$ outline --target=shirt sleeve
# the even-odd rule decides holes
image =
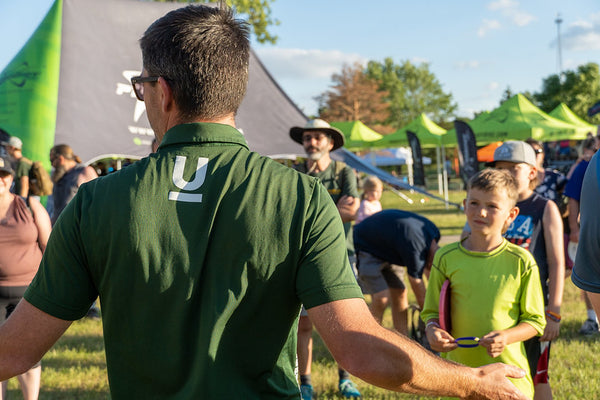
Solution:
[[[539,270],[532,255],[526,253],[528,257],[524,261],[524,268],[521,279],[520,315],[519,319],[519,323],[526,322],[536,329],[538,335],[542,335],[546,324],[546,320],[544,310],[544,301],[539,274]]]
[[[580,231],[580,237],[574,269],[572,275],[572,281],[578,287],[584,290],[594,293],[600,293],[600,210],[597,203],[600,198],[600,159],[597,152],[587,170],[584,180],[581,200],[580,217],[581,222]]]
[[[330,302],[350,298],[363,298],[362,293],[357,283],[349,263],[346,247],[346,240],[342,223],[337,209],[323,185],[317,184],[313,196],[309,204],[305,221],[304,243],[302,249],[302,254],[296,280],[296,291],[299,298],[307,309]]]
[[[438,251],[435,255],[427,287],[424,305],[421,315],[422,320],[426,322],[431,319],[439,319],[439,300],[441,288],[446,278],[441,268],[440,261],[441,261],[440,252]]]
[[[87,259],[79,227],[82,199],[85,191],[80,189],[78,193],[62,212],[61,217],[53,228],[49,241],[37,274],[24,294],[24,298],[37,308],[57,318],[70,321],[82,318],[98,295],[87,266]]]
[[[357,179],[355,174],[353,170],[348,165],[342,170],[344,186],[342,189],[342,195],[346,195],[352,197],[359,198],[360,196],[358,192],[357,185]]]
[[[17,179],[26,176],[27,178],[32,167],[32,163],[29,162],[24,160],[22,160],[17,164],[17,168],[15,172],[16,176]]]

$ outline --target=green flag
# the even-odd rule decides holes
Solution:
[[[57,110],[61,43],[62,0],[56,0],[39,26],[21,50],[0,74],[0,127],[13,136],[19,137],[23,143],[23,155],[30,159],[42,161],[46,167],[50,169],[49,152],[54,143]]]

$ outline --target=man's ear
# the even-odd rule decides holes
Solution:
[[[174,105],[174,101],[172,89],[168,83],[163,77],[159,77],[158,84],[161,90],[160,104],[162,112],[167,112],[172,111]]]
[[[332,150],[334,146],[334,139],[330,137],[329,140],[328,150],[331,151],[332,151]]]

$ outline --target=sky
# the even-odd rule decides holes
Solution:
[[[427,63],[446,93],[450,93],[458,106],[457,117],[472,117],[473,113],[497,107],[507,87],[514,93],[525,91],[539,92],[542,88],[543,79],[562,70],[574,70],[580,65],[590,62],[600,63],[600,0],[460,0],[456,1],[440,0],[409,1],[403,0],[381,0],[372,2],[351,0],[276,0],[271,5],[272,17],[280,23],[268,29],[279,38],[276,44],[260,44],[253,40],[253,48],[277,82],[294,102],[309,116],[316,114],[318,105],[314,98],[331,88],[331,75],[341,72],[343,66],[372,61],[382,62],[390,56],[397,65],[407,60],[414,64]],[[24,44],[47,12],[53,0],[0,0],[0,71],[6,66]],[[560,30],[560,58],[557,44]],[[555,23],[558,15],[562,21]]]

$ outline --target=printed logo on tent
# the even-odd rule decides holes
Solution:
[[[8,71],[4,74],[0,76],[0,86],[7,82],[12,84],[18,87],[22,87],[26,84],[28,80],[36,79],[40,72],[35,72],[31,71],[28,62],[23,62],[20,66],[13,70]]]
[[[142,72],[134,70],[123,70],[122,75],[126,83],[121,82],[117,82],[116,87],[116,94],[121,96],[124,95],[129,95],[133,100],[135,104],[132,117],[133,124],[137,124],[145,111],[145,103],[142,101],[138,101],[131,85],[131,78],[135,76],[139,76]],[[150,142],[146,140],[142,140],[148,137],[154,137],[153,129],[137,125],[128,125],[129,132],[134,136],[133,140],[136,145],[142,145],[146,146],[150,144]]]

